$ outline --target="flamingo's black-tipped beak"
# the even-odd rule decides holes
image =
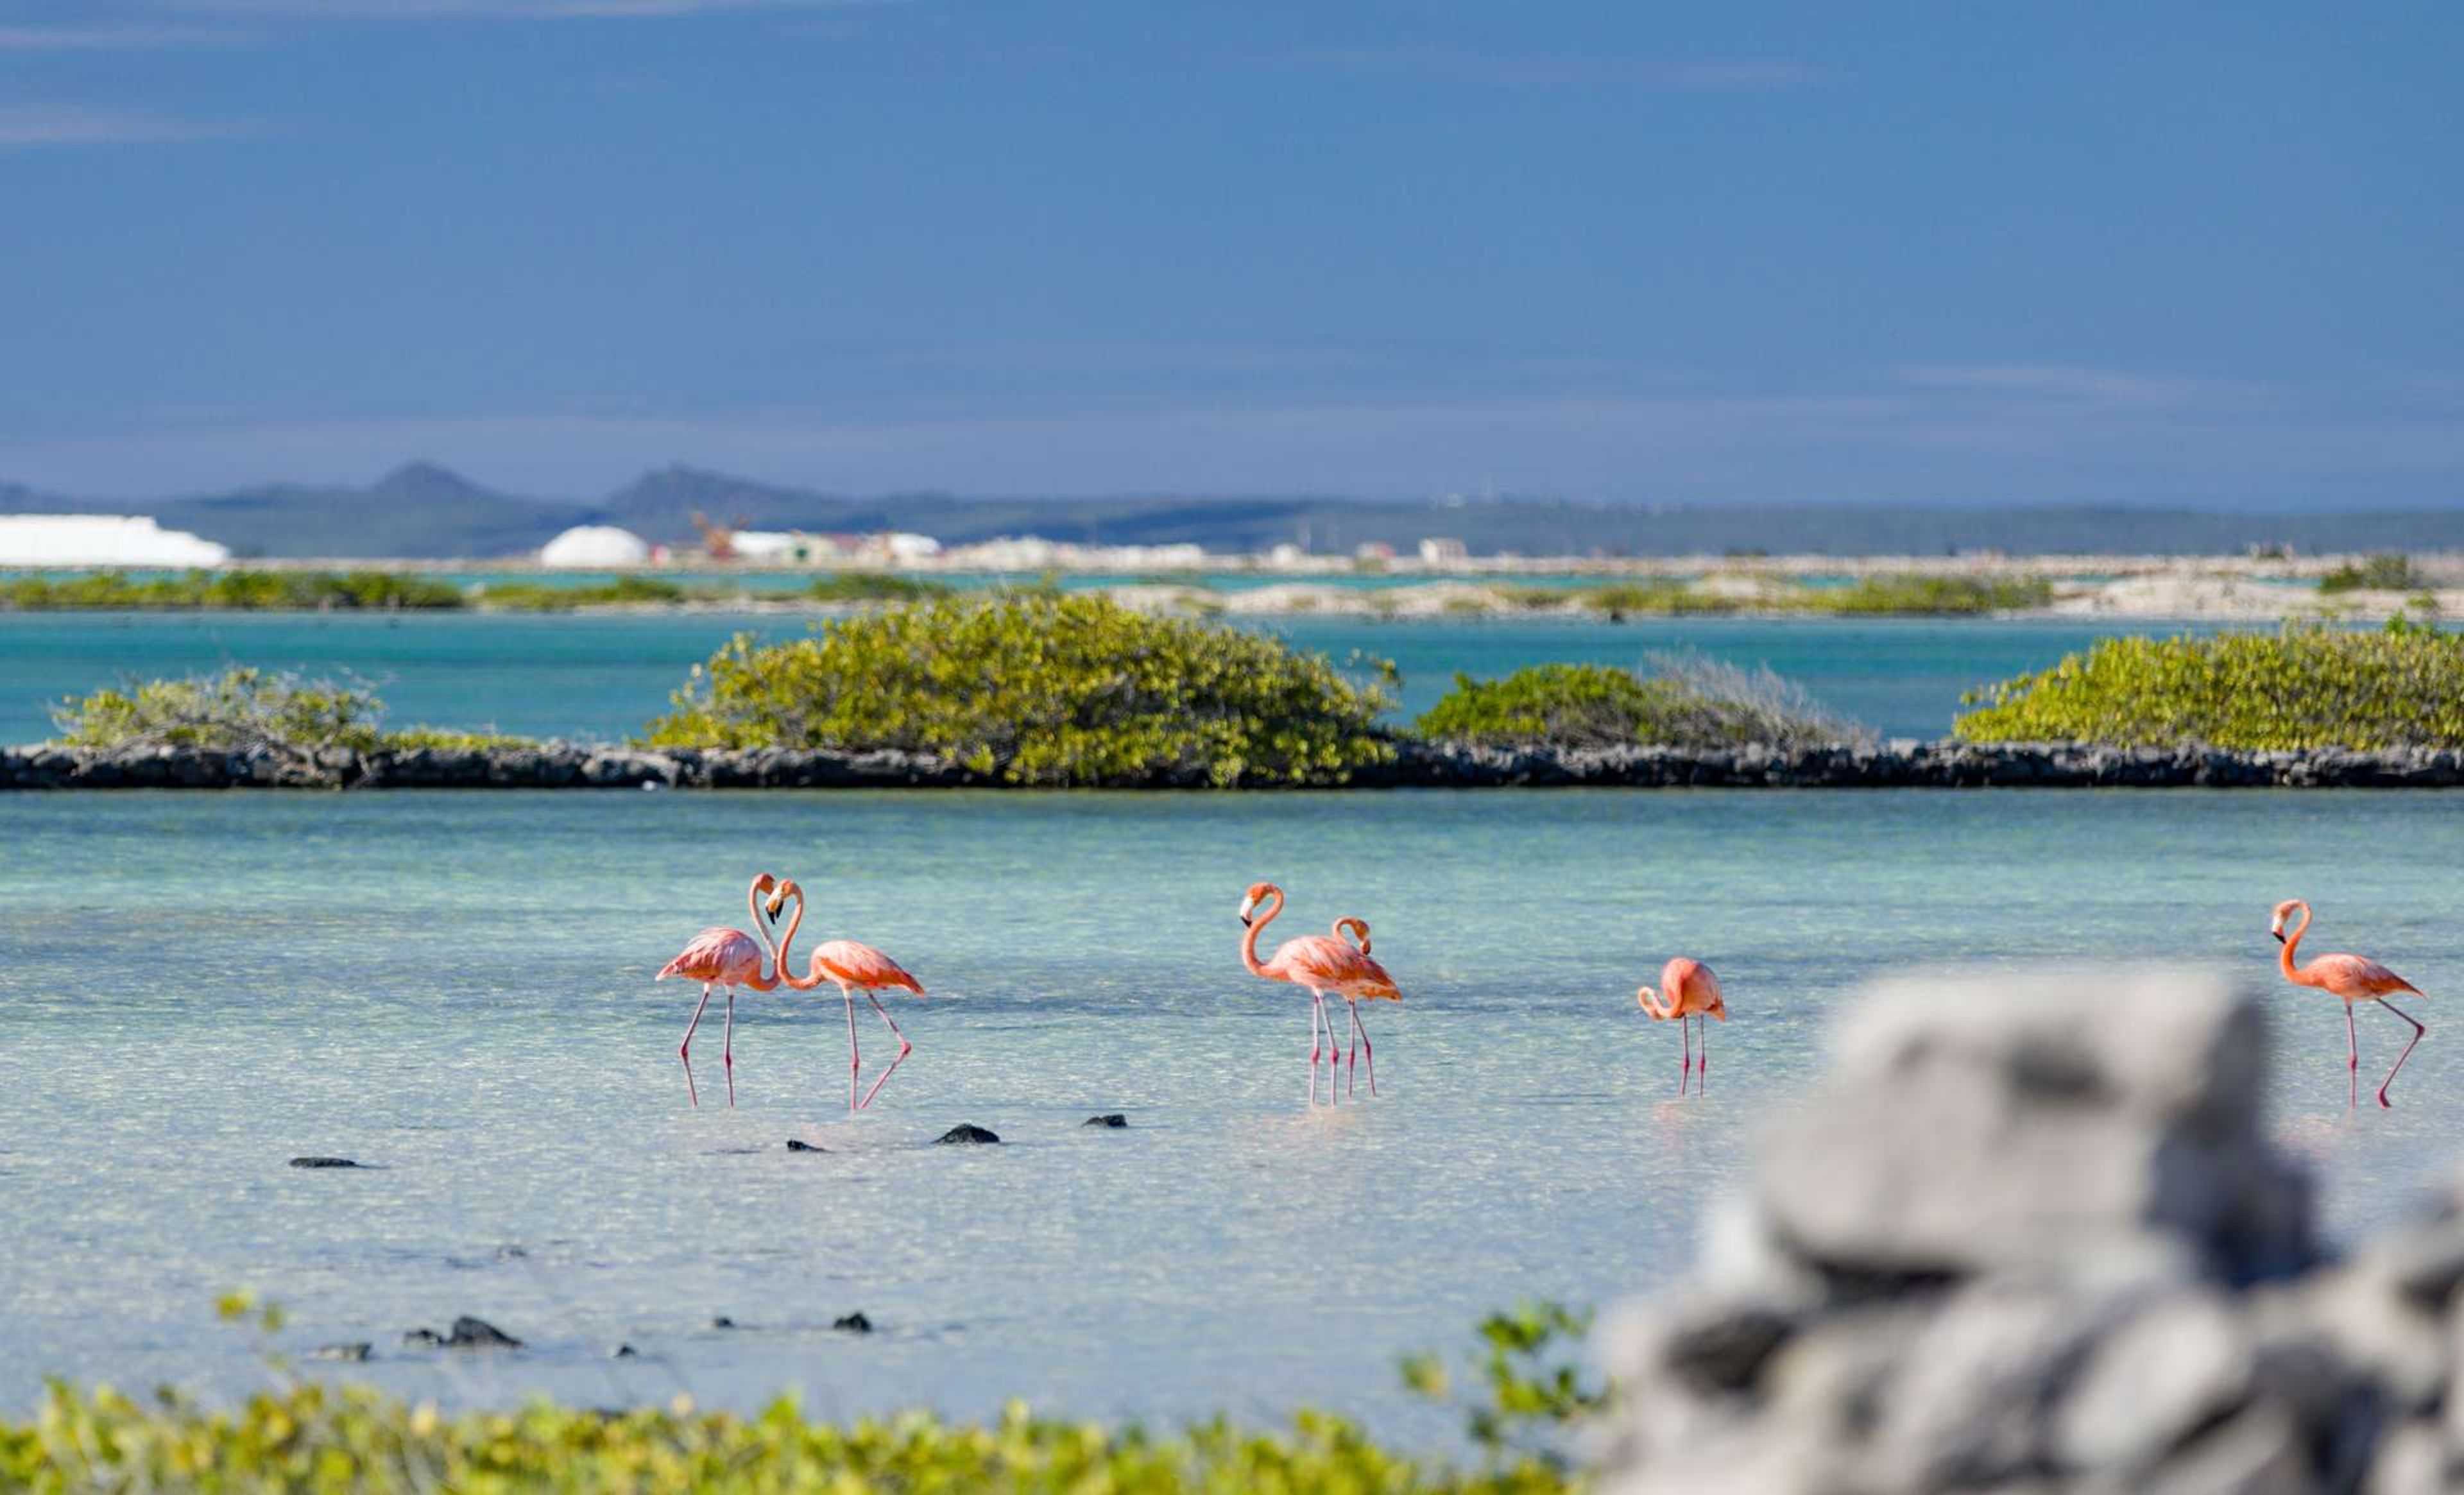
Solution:
[[[2280,929],[2271,930],[2274,938],[2279,943],[2284,943],[2286,939],[2284,932]]]
[[[1244,928],[1252,927],[1253,919],[1251,914],[1245,912],[1239,915],[1239,920]]]

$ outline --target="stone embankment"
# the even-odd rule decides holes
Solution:
[[[2005,973],[1898,982],[1857,1006],[1837,1031],[1827,1079],[1763,1136],[1749,1185],[1713,1211],[1691,1281],[1617,1316],[1602,1343],[1621,1397],[1602,1435],[1602,1487],[1612,1495],[1952,1491],[2425,1492],[2464,1487],[2464,1390],[2454,1387],[2464,1319],[2464,1193],[2334,1260],[2321,1251],[2305,1173],[2272,1144],[2262,1118],[2265,1033],[2258,1005],[2206,976],[2103,968],[2015,979]],[[2083,1021],[2078,999],[2092,990],[2099,1012]]]
[[[2464,753],[2446,750],[2248,752],[2203,749],[2116,748],[2084,744],[1990,745],[1896,740],[1806,748],[1520,750],[1404,741],[1395,762],[1357,773],[1350,785],[1361,788],[1562,786],[1786,788],[1991,787],[2444,787],[2464,784]],[[105,750],[39,746],[0,750],[0,789],[156,788],[868,788],[1000,786],[1000,780],[931,756],[890,750],[856,753],[817,750],[667,751],[552,743],[529,747],[297,754],[168,747]],[[1203,788],[1203,775],[1160,775],[1117,788]]]

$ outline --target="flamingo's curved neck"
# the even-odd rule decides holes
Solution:
[[[779,940],[771,945],[772,968],[766,976],[745,983],[751,990],[771,991],[783,983],[793,986],[793,978],[788,970],[789,950],[804,911],[804,900],[800,887],[791,880],[779,884],[781,893],[793,895],[795,908]],[[770,943],[758,897],[754,907],[755,926],[766,944]]]
[[[1243,940],[1242,953],[1243,965],[1251,974],[1265,977],[1273,975],[1257,956],[1257,942],[1265,925],[1283,911],[1284,895],[1281,890],[1270,886],[1265,896],[1272,904],[1254,911]]]
[[[2316,984],[2296,964],[2297,950],[2311,919],[2311,910],[2304,901],[2298,905],[2299,912],[2298,920],[2281,944],[2279,956],[2281,970],[2287,979],[2299,984]]]
[[[1676,1002],[1673,997],[1663,998],[1649,985],[1639,988],[1638,995],[1641,1005],[1645,1011],[1657,1021],[1663,1021],[1675,1014]]]

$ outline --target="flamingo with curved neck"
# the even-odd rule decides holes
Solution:
[[[918,980],[886,954],[861,942],[844,939],[824,942],[813,950],[806,975],[798,978],[788,967],[788,947],[792,942],[792,924],[790,938],[778,951],[778,963],[784,985],[799,991],[815,989],[826,979],[836,984],[844,996],[850,1050],[849,1114],[867,1109],[913,1048],[876,994],[880,990],[906,990],[920,998],[927,994]],[[852,999],[860,989],[899,1043],[899,1052],[858,1100],[861,1062]],[[795,898],[800,919],[806,895],[794,880],[781,882],[775,899]]]
[[[1238,912],[1245,931],[1240,950],[1244,969],[1263,978],[1290,982],[1309,991],[1312,999],[1312,1045],[1309,1055],[1309,1103],[1317,1104],[1316,1072],[1321,1056],[1328,1061],[1329,1104],[1334,1103],[1334,1067],[1340,1056],[1324,998],[1331,990],[1351,1001],[1362,999],[1400,1000],[1401,995],[1392,977],[1369,954],[1367,922],[1349,918],[1337,921],[1333,934],[1300,935],[1279,947],[1271,960],[1260,960],[1256,947],[1264,928],[1285,910],[1285,895],[1279,886],[1261,882],[1248,888]],[[1361,944],[1355,946],[1342,937],[1348,925],[1356,927]],[[1352,1019],[1363,1048],[1368,1044],[1354,1006]],[[1372,1050],[1372,1094],[1375,1094]]]
[[[1703,1021],[1713,1016],[1726,1022],[1725,1001],[1717,978],[1706,965],[1690,957],[1679,956],[1668,961],[1662,969],[1659,992],[1647,984],[1638,988],[1637,1002],[1655,1022],[1676,1019],[1685,1036],[1680,1095],[1685,1094],[1690,1079],[1700,1094],[1707,1086],[1707,1022]],[[1693,1051],[1693,1028],[1689,1023],[1702,1027],[1702,1057],[1698,1067]]]
[[[783,966],[783,945],[771,945],[768,925],[777,918],[781,903],[777,880],[766,871],[755,875],[748,892],[748,904],[759,942],[730,927],[706,927],[653,978],[655,981],[676,977],[702,982],[702,995],[679,1046],[692,1104],[697,1109],[698,1099],[690,1062],[690,1044],[715,986],[727,993],[722,1054],[731,1109],[735,1104],[732,1048],[733,1009],[737,986],[763,993],[777,988]],[[790,943],[803,912],[801,902],[785,936]]]
[[[2392,1003],[2394,994],[2426,995],[2380,962],[2348,953],[2321,954],[2299,967],[2295,963],[2299,946],[2311,922],[2312,911],[2304,899],[2287,899],[2274,908],[2270,933],[2280,942],[2279,966],[2285,979],[2295,984],[2322,990],[2342,999],[2345,1006],[2348,1042],[2348,1109],[2358,1109],[2358,1041],[2353,1015],[2355,1002],[2373,1001],[2409,1025],[2414,1034],[2376,1091],[2381,1107],[2392,1107],[2387,1092],[2395,1076],[2426,1032],[2426,1026]],[[2298,910],[2299,919],[2287,934],[2286,919]]]

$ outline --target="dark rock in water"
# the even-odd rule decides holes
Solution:
[[[495,1253],[496,1259],[505,1261],[517,1260],[526,1260],[529,1254],[523,1246],[517,1244],[506,1244],[498,1247]]]
[[[792,1153],[803,1153],[823,1154],[828,1150],[817,1145],[805,1142],[800,1139],[790,1138],[785,1143],[786,1150]]]
[[[628,1342],[617,1346],[611,1353],[611,1358],[638,1358],[638,1352]]]
[[[289,1158],[289,1166],[300,1169],[355,1169],[363,1166],[348,1157],[318,1155],[304,1155]]]
[[[868,1316],[860,1310],[839,1317],[832,1325],[833,1330],[856,1333],[869,1333],[873,1331],[873,1326]]]
[[[401,1342],[407,1347],[434,1348],[443,1346],[447,1341],[430,1329],[421,1328],[405,1332]]]
[[[1001,1142],[1001,1138],[989,1130],[969,1124],[960,1124],[936,1139],[936,1144],[992,1144]]]
[[[739,1327],[730,1316],[720,1315],[713,1318],[711,1322],[711,1327],[715,1330],[732,1330]]]
[[[1116,1112],[1094,1115],[1088,1118],[1081,1126],[1113,1129],[1122,1129],[1129,1125],[1125,1114]]]
[[[523,1342],[507,1334],[487,1322],[471,1316],[460,1316],[453,1321],[450,1332],[443,1342],[446,1347],[461,1349],[522,1349]]]
[[[370,1342],[347,1342],[320,1346],[310,1352],[312,1359],[363,1362],[371,1358],[373,1348]]]

